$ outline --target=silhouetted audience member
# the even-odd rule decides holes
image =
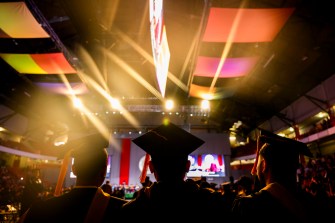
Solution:
[[[308,223],[317,220],[313,216],[314,212],[313,203],[308,195],[297,189],[296,171],[299,166],[299,155],[302,154],[308,156],[312,156],[306,144],[290,139],[278,136],[274,134],[261,131],[263,132],[257,142],[264,143],[261,148],[257,150],[255,165],[254,164],[253,173],[256,173],[263,188],[259,191],[253,194],[246,196],[237,197],[233,205],[232,211],[237,222],[283,222],[287,221]]]
[[[250,176],[243,175],[238,179],[236,183],[237,187],[237,192],[236,196],[244,196],[249,195],[253,193],[254,185],[253,178],[249,177]]]
[[[102,190],[110,195],[112,194],[112,187],[109,180],[106,180],[106,181],[101,187]]]
[[[44,190],[43,184],[41,179],[40,176],[40,170],[35,168],[35,169],[28,170],[28,173],[25,182],[22,194],[21,207],[20,213],[22,214],[35,202],[41,200],[42,194]]]
[[[68,143],[67,148],[73,150],[72,155],[74,159],[72,170],[76,177],[76,185],[68,192],[58,196],[36,203],[27,211],[25,216],[21,216],[20,221],[26,223],[30,222],[34,223],[43,222],[53,223],[66,222],[112,222],[117,219],[122,205],[128,201],[113,197],[102,191],[100,187],[105,178],[107,167],[107,152],[108,140],[99,134],[94,134]]]
[[[143,188],[148,187],[150,187],[152,185],[152,181],[151,181],[149,176],[146,176],[145,179],[145,181],[141,183]]]
[[[222,209],[222,212],[225,213],[224,216],[225,222],[233,222],[233,220],[231,212],[232,205],[234,200],[236,196],[236,192],[234,189],[234,184],[231,183],[231,181],[229,181],[221,184],[220,183],[221,197],[220,195],[218,202],[217,200],[217,205],[221,207],[219,208]]]
[[[166,220],[174,220],[184,218],[191,221],[199,218],[198,214],[206,213],[207,221],[212,217],[222,216],[225,213],[216,214],[214,210],[220,209],[216,205],[214,196],[218,193],[213,193],[209,190],[200,188],[195,181],[189,179],[185,181],[186,174],[189,170],[190,162],[188,159],[188,155],[204,143],[204,141],[172,123],[168,123],[160,126],[133,140],[133,142],[145,151],[152,157],[149,163],[149,168],[157,180],[151,186],[141,190],[136,198],[124,205],[124,210],[131,210],[136,212],[140,210],[160,216]]]

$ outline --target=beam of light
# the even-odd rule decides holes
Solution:
[[[83,105],[81,108],[81,110],[83,113],[102,135],[106,140],[110,140],[110,135],[109,130],[103,122],[96,116],[85,106]],[[118,144],[114,141],[110,142],[115,146]]]
[[[97,117],[87,108],[81,103],[82,104],[78,107],[79,111],[81,111],[96,128],[102,135],[102,136],[106,138],[106,140],[109,140],[111,144],[117,148],[119,147],[117,143],[113,140],[110,138],[110,135],[109,130],[101,120]],[[74,93],[65,75],[63,74],[59,74],[60,77],[63,82],[70,92],[72,92],[68,97],[74,102],[78,100],[79,100]]]
[[[228,54],[233,43],[233,40],[236,33],[237,28],[239,24],[241,18],[242,12],[243,11],[239,10],[232,26],[231,32],[230,32],[228,37],[227,42],[222,53],[221,58],[211,84],[210,87],[210,92],[212,92],[215,85],[219,76]]]
[[[106,54],[109,59],[113,61],[126,71],[132,77],[143,86],[160,100],[163,101],[163,98],[161,94],[152,86],[139,74],[133,69],[124,61],[116,55],[113,53],[106,50]]]
[[[210,5],[208,1],[205,1],[205,5],[204,5],[201,18],[201,23],[200,21],[199,26],[195,36],[194,37],[189,51],[182,68],[181,70],[181,74],[185,73],[186,68],[188,63],[191,59],[190,59],[195,50],[200,47],[199,46],[199,39],[201,39],[202,31],[203,28],[206,24],[208,18],[207,17],[207,11],[210,7]],[[191,86],[193,80],[193,75],[190,75],[187,85],[187,86]],[[194,67],[194,63],[196,55],[196,53],[193,57],[191,69],[192,69],[191,74],[192,74]],[[196,49],[194,50],[191,49]],[[188,92],[188,87],[187,90]]]
[[[116,30],[116,34],[121,37],[121,39],[128,43],[129,45],[141,55],[149,62],[154,66],[154,61],[152,55],[151,55],[148,53],[140,46],[129,37],[121,31],[117,29]],[[168,73],[168,77],[170,80],[184,91],[186,92],[188,91],[188,87],[181,81],[180,82],[180,78],[177,78],[173,73],[169,72]]]
[[[119,146],[117,142],[113,139],[110,136],[109,130],[101,120],[97,117],[93,115],[93,113],[80,102],[80,106],[78,106],[79,111],[83,113],[85,116],[82,118],[87,117],[88,119],[105,138],[116,148],[119,148]],[[76,96],[71,87],[65,75],[63,74],[59,74],[60,77],[63,82],[68,89],[70,93],[68,96],[73,102],[74,103],[80,101]],[[84,120],[84,124],[86,119]]]
[[[77,72],[79,77],[81,78],[84,83],[91,87],[102,96],[112,105],[115,99],[109,94],[109,91],[106,83],[103,79],[101,74],[96,66],[96,65],[91,57],[84,48],[80,47],[80,52],[87,61],[87,64],[91,64],[92,65],[94,70],[95,70],[95,75],[98,79],[100,83],[104,86],[104,89],[94,80],[83,72],[79,71]],[[138,122],[125,108],[120,105],[120,106],[119,110],[123,113],[125,117],[132,125],[136,127],[140,125],[139,124]],[[103,53],[109,52],[103,48],[102,49]]]
[[[119,5],[120,0],[117,0],[113,1],[105,1],[105,4],[103,8],[103,13],[102,19],[98,22],[101,22],[103,27],[106,27],[106,29],[112,27]]]
[[[175,84],[185,92],[188,92],[188,87],[178,78],[173,74],[170,72],[168,72],[168,78]]]
[[[115,140],[111,140],[109,130],[102,121],[89,110],[84,104],[80,103],[80,106],[78,107],[79,111],[83,113],[88,119],[104,137],[108,140],[110,140],[110,143],[117,148],[119,147]],[[63,74],[59,74],[60,77],[63,82],[70,92],[73,92],[67,96],[74,102],[74,103],[79,100],[74,93],[65,75]],[[98,84],[99,88],[100,90],[101,88]],[[78,76],[80,73],[81,72],[78,72]],[[92,81],[95,83],[97,82]],[[84,122],[86,121],[84,120],[83,120]],[[107,91],[102,91],[105,92]]]
[[[78,74],[81,78],[86,84],[91,86],[94,89],[110,103],[112,104],[115,100],[112,96],[103,89],[102,88],[101,86],[90,77],[82,72],[79,71]],[[118,110],[123,113],[124,117],[128,120],[131,125],[136,127],[140,126],[137,120],[120,104],[119,103],[119,108]],[[85,115],[88,112],[84,112]],[[89,119],[92,120],[92,118]]]
[[[91,73],[96,77],[100,84],[106,91],[110,91],[107,89],[109,89],[106,82],[103,78],[103,76],[99,70],[99,69],[94,61],[88,52],[83,47],[79,46],[78,49],[79,54],[82,56],[82,60],[84,60],[87,65],[88,63],[88,66],[92,72]]]
[[[109,140],[109,143],[115,147],[115,148],[120,149],[120,147],[118,143],[116,142],[114,138],[112,138],[108,128],[103,122],[86,107],[82,105],[81,110],[82,114],[85,115],[88,119],[96,128],[102,135],[106,140]]]
[[[81,79],[89,86],[92,88],[102,96],[111,104],[116,100],[104,89],[94,80],[89,76],[84,73],[85,72],[78,71],[78,74]],[[129,122],[132,126],[138,127],[139,125],[138,121],[120,104],[119,106],[119,110],[123,113],[124,116]],[[92,61],[92,59],[88,53],[84,50],[83,50],[80,52],[85,54],[85,58],[89,60],[90,61]],[[102,77],[99,72],[97,68],[96,70],[96,74],[98,74],[97,77]],[[100,81],[100,82],[104,83],[104,86],[108,89],[105,83],[101,78]],[[93,63],[93,66],[95,66],[95,63]],[[105,50],[104,48],[101,50]],[[107,51],[106,51],[107,53],[109,52]]]
[[[102,96],[112,105],[112,103],[116,100],[97,83],[90,77],[82,72],[78,72],[78,73],[83,80],[94,89]],[[118,110],[122,112],[127,120],[134,126],[136,127],[140,125],[139,124],[137,120],[120,104]]]
[[[64,73],[59,73],[58,75],[64,84],[67,89],[69,93],[69,95],[68,93],[69,97],[73,100],[76,97],[75,92],[72,88]]]

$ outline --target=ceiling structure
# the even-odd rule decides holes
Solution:
[[[35,121],[28,129],[32,131],[39,128],[44,130],[85,129],[95,127],[100,124],[92,124],[89,115],[85,117],[74,108],[65,87],[59,88],[66,80],[72,86],[76,96],[81,99],[91,113],[110,129],[133,129],[149,128],[161,123],[162,118],[166,115],[174,122],[195,128],[219,131],[227,131],[237,123],[241,123],[240,129],[243,134],[247,134],[333,74],[335,70],[335,21],[329,1],[308,0],[304,1],[294,0],[285,1],[269,0],[244,1],[232,0],[225,1],[212,0],[165,0],[163,4],[163,18],[170,55],[169,70],[164,96],[159,90],[152,50],[149,13],[149,0],[99,0],[95,1],[83,0],[30,0],[24,2],[40,26],[46,33],[42,33],[42,37],[13,37],[5,28],[6,19],[0,15],[0,55],[1,79],[0,96],[1,104],[14,112],[1,113],[2,125],[16,113]],[[24,54],[36,61],[50,61],[40,54],[52,55],[52,60],[67,67],[58,73],[52,70],[45,72],[29,72],[24,69],[28,67],[27,60],[18,67],[11,63],[8,54]],[[114,98],[119,98],[125,109],[123,114],[115,113],[101,91]],[[168,98],[176,100],[177,109],[171,114],[162,115],[163,110],[163,101]],[[203,111],[199,106],[203,92],[212,93],[210,111]],[[19,1],[0,1],[13,3]]]

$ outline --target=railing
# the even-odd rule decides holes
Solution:
[[[324,138],[328,136],[333,135],[335,134],[335,126],[331,127],[322,131],[316,133],[308,136],[298,140],[305,143],[310,143],[314,141],[319,140],[319,139]]]

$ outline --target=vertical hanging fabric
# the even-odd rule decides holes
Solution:
[[[147,175],[147,171],[149,164],[150,159],[150,155],[147,153],[146,152],[145,159],[143,164],[143,168],[140,176],[140,181],[141,183],[145,182],[145,179]]]
[[[120,174],[119,183],[121,184],[126,183],[124,184],[129,184],[129,179],[130,161],[130,154],[131,140],[128,138],[124,139],[122,139],[122,148],[120,160]]]
[[[200,153],[197,158],[198,167],[199,166],[203,165],[202,164],[202,156]]]
[[[71,157],[72,150],[69,150],[64,156],[62,163],[62,164],[58,178],[57,184],[55,189],[54,196],[60,196],[62,193],[63,185],[64,181],[67,171],[68,167]]]
[[[223,163],[222,155],[218,155],[218,162],[221,167]]]
[[[260,135],[258,135],[257,139],[257,143],[256,154],[255,161],[252,168],[251,173],[253,175],[257,175],[257,171],[258,159],[260,147]]]

